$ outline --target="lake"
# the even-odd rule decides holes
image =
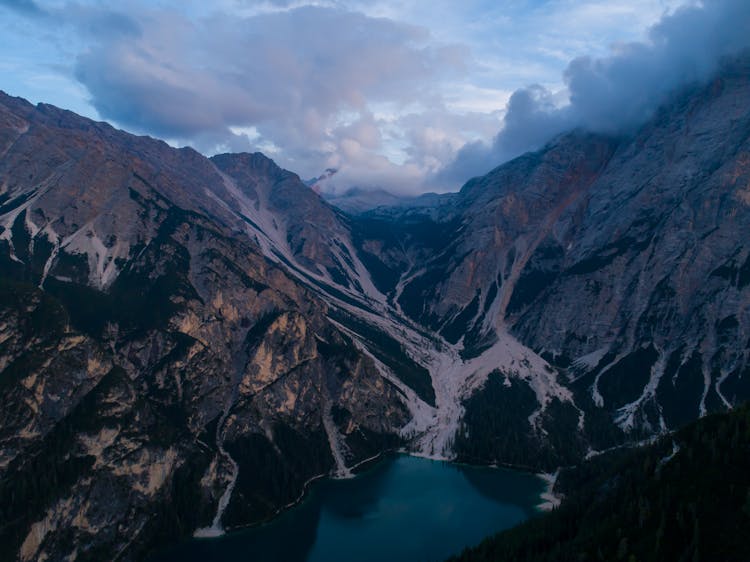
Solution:
[[[231,533],[219,538],[189,540],[150,558],[154,562],[216,561],[289,562],[382,561],[395,562],[440,561],[496,532],[513,526],[533,515],[546,485],[541,479],[531,474],[510,470],[460,465],[397,454],[354,478],[346,480],[320,480],[313,484],[304,501],[268,523]]]

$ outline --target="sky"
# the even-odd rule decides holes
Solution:
[[[138,134],[149,134],[179,146],[189,145],[206,154],[259,150],[305,179],[319,177],[322,190],[339,193],[349,188],[384,189],[404,194],[456,190],[467,180],[523,152],[538,148],[558,133],[576,127],[617,135],[645,121],[676,87],[710,77],[722,57],[750,47],[750,0],[481,0],[447,1],[231,0],[81,1],[0,0],[0,89],[35,102],[50,103]]]

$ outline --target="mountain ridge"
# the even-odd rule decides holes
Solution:
[[[2,434],[3,557],[26,559],[67,556],[73,543],[80,558],[96,559],[108,552],[135,559],[154,543],[209,527],[212,532],[266,518],[297,497],[307,479],[320,474],[346,472],[346,467],[401,442],[397,431],[406,421],[406,411],[395,389],[326,317],[326,305],[276,262],[269,261],[252,239],[238,236],[245,224],[226,204],[234,201],[217,167],[192,150],[176,150],[159,141],[126,135],[67,113],[22,104],[20,121],[1,99],[0,119],[5,119],[2,166],[4,203],[1,249],[5,301],[2,352],[4,370]],[[53,466],[51,480],[44,467]]]

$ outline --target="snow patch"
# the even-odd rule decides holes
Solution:
[[[338,479],[352,478],[353,475],[345,463],[345,458],[343,450],[344,446],[343,439],[338,430],[332,418],[331,410],[329,405],[322,416],[324,428],[328,438],[330,449],[335,461],[336,467],[334,477]]]
[[[225,409],[217,425],[216,436],[216,440],[220,455],[224,457],[229,463],[231,467],[230,480],[221,497],[218,503],[216,512],[212,522],[211,526],[197,529],[192,536],[199,538],[204,538],[217,537],[223,535],[224,531],[221,520],[230,500],[238,478],[239,472],[239,467],[237,463],[225,449],[223,443],[224,443],[223,428],[228,416],[235,398],[233,395]]]
[[[652,365],[650,378],[641,395],[634,401],[618,409],[615,418],[615,423],[624,431],[628,432],[634,428],[636,414],[645,403],[650,399],[655,399],[658,385],[665,371],[667,360],[667,355],[658,350],[659,354],[657,361]]]
[[[721,370],[721,374],[715,384],[715,389],[719,397],[727,408],[728,410],[732,410],[733,408],[732,404],[726,399],[721,390],[721,386],[731,373],[731,371],[727,369]]]
[[[609,347],[605,346],[580,357],[574,360],[571,365],[571,369],[577,373],[584,375],[596,367],[606,355],[609,351]]]
[[[89,222],[71,235],[65,238],[54,251],[55,258],[60,249],[64,249],[67,253],[86,255],[89,266],[89,281],[91,285],[101,290],[109,286],[116,278],[119,272],[117,268],[116,260],[126,258],[130,249],[129,244],[122,242],[118,240],[113,247],[108,248],[97,234],[92,222]]]
[[[675,441],[673,441],[673,447],[671,452],[666,456],[661,459],[658,464],[658,468],[660,468],[666,464],[673,459],[676,454],[680,451],[680,445]]]
[[[551,511],[560,505],[562,497],[554,493],[554,487],[559,476],[559,469],[553,473],[541,473],[537,475],[546,482],[546,489],[540,496],[543,502],[537,505],[537,509],[544,511]]]
[[[701,418],[707,415],[706,401],[708,393],[710,389],[712,380],[711,382],[710,368],[706,365],[704,359],[704,363],[702,366],[702,373],[704,381],[704,386],[701,399],[699,406],[699,415]]]
[[[393,303],[397,313],[402,316],[406,316],[400,305],[399,300],[407,284],[417,277],[426,272],[425,268],[414,269],[414,263],[410,260],[409,264],[405,271],[401,276],[394,290]]]
[[[659,439],[659,436],[655,435],[637,442],[631,442],[615,446],[599,451],[590,448],[584,458],[587,460],[620,449],[634,449],[653,444]]]
[[[498,371],[509,377],[515,377],[525,381],[535,393],[540,407],[529,417],[529,423],[536,428],[539,417],[553,398],[573,403],[572,393],[557,382],[555,373],[547,363],[535,353],[521,344],[507,332],[498,333],[498,341],[479,356],[468,360],[462,360],[459,347],[446,344],[423,348],[427,355],[425,363],[431,374],[436,400],[437,418],[424,434],[415,441],[415,453],[429,458],[451,460],[456,457],[452,449],[455,436],[464,413],[463,402],[483,385],[490,373]]]
[[[10,256],[13,261],[24,263],[16,255],[13,239],[12,228],[18,216],[29,208],[39,197],[42,193],[37,193],[22,204],[0,217],[0,225],[4,228],[0,235],[0,240],[4,240],[8,241],[10,248]],[[25,217],[25,221],[27,229],[32,228],[36,231],[40,229],[32,222],[28,218],[29,213],[27,212]],[[10,200],[11,202],[26,194],[20,193]],[[34,226],[29,228],[29,223]]]
[[[598,389],[599,382],[602,376],[607,372],[622,359],[627,355],[625,354],[618,354],[614,359],[614,360],[604,367],[597,375],[592,385],[591,390],[592,399],[597,407],[602,408],[604,407],[604,400]]]

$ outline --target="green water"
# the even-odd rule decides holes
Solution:
[[[298,561],[315,562],[355,561],[402,562],[438,561],[477,543],[490,534],[517,524],[533,515],[544,485],[540,479],[529,474],[509,470],[464,466],[401,455],[385,460],[366,472],[348,480],[321,480],[313,485],[305,501],[269,523],[229,534],[216,539],[193,539],[150,558],[155,562],[215,561],[292,562]]]

